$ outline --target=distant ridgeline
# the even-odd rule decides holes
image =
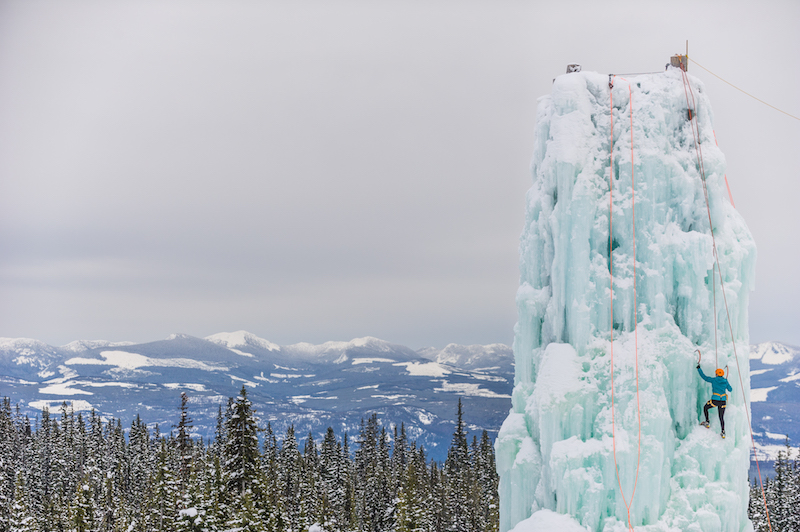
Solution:
[[[453,429],[452,413],[458,400],[463,399],[466,424],[473,431],[487,430],[493,439],[509,407],[513,375],[513,357],[510,347],[500,344],[467,346],[451,344],[443,349],[428,348],[418,351],[371,337],[342,342],[280,346],[242,330],[199,338],[175,334],[164,340],[138,344],[128,342],[80,341],[56,348],[37,340],[0,338],[0,393],[19,405],[33,420],[45,406],[55,412],[65,400],[77,411],[97,410],[102,416],[123,419],[127,424],[136,413],[149,426],[170,426],[182,391],[188,394],[194,420],[193,435],[213,438],[218,407],[245,385],[262,422],[282,435],[291,424],[301,433],[321,438],[329,425],[339,433],[359,431],[359,421],[374,412],[393,423],[405,425],[407,433],[435,459],[444,460]]]
[[[357,435],[338,437],[330,427],[320,442],[311,435],[300,442],[291,424],[281,440],[268,425],[260,428],[244,386],[238,397],[230,399],[218,418],[213,442],[192,438],[187,399],[183,394],[178,423],[168,436],[148,429],[137,416],[126,438],[120,420],[104,421],[93,411],[85,417],[65,406],[53,417],[46,411],[34,427],[5,399],[0,410],[0,532],[67,531],[226,531],[275,532],[312,530],[334,532],[358,531],[433,532],[447,530],[467,532],[497,532],[499,520],[494,450],[486,430],[470,439],[463,421],[460,400],[450,446],[444,463],[429,460],[423,448],[409,439],[402,424],[389,431],[374,414],[362,422]]]

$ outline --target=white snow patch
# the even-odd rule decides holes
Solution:
[[[469,383],[451,383],[443,380],[441,388],[435,388],[435,391],[444,392],[454,392],[461,395],[470,396],[492,398],[511,398],[511,396],[507,394],[499,394],[490,390],[481,389],[479,384]]]
[[[232,348],[239,348],[251,346],[258,347],[270,351],[276,351],[280,350],[280,346],[266,340],[246,331],[241,330],[234,332],[222,332],[206,337],[205,340],[224,346],[240,354],[244,354]],[[248,352],[246,355],[252,356]]]
[[[428,412],[424,411],[417,412],[417,416],[420,422],[425,425],[429,425],[432,424],[436,417],[436,416]]]
[[[377,384],[373,385],[364,386],[356,388],[356,390],[372,389],[376,389],[380,386]]]
[[[393,366],[405,366],[406,371],[413,376],[421,376],[442,377],[452,372],[440,364],[436,362],[420,363],[422,362],[401,362],[399,363],[394,363]]]
[[[256,356],[251,353],[245,352],[234,348],[228,347],[227,349],[239,355],[248,357],[253,358]]]
[[[785,441],[787,437],[787,435],[783,434],[779,434],[767,432],[765,431],[766,436],[771,439],[782,440],[780,441]]]
[[[75,381],[73,384],[92,387],[103,387],[114,386],[126,388],[139,388],[139,386],[135,384],[131,383],[119,382],[102,382],[80,381]]]
[[[771,461],[776,460],[779,452],[786,453],[786,444],[763,444],[756,442],[756,447],[758,459],[760,461]],[[752,453],[751,458],[752,460]]]
[[[169,389],[178,389],[183,388],[191,390],[197,392],[205,392],[209,390],[202,384],[194,383],[164,383],[163,386]]]
[[[792,374],[787,377],[780,379],[779,382],[783,382],[786,383],[795,381],[800,380],[800,373],[796,373]]]
[[[65,401],[72,406],[73,410],[78,411],[88,411],[93,409],[93,405],[84,400],[61,399],[63,400],[39,400],[28,403],[30,407],[40,409],[54,410],[60,407],[63,403]]]
[[[356,358],[352,359],[352,365],[363,364],[368,364],[384,362],[387,363],[392,363],[396,360],[385,358],[364,358]]]
[[[230,374],[227,375],[234,381],[238,381],[243,383],[248,386],[253,387],[257,387],[259,384],[237,376]]]
[[[751,402],[763,402],[767,401],[768,393],[778,388],[776,385],[772,387],[751,389],[750,398],[751,396]]]
[[[527,519],[521,521],[513,528],[511,532],[539,532],[543,531],[554,532],[588,532],[590,528],[581,526],[580,523],[571,516],[564,514],[559,514],[550,510],[544,509],[536,512]]]
[[[189,508],[179,510],[179,516],[184,517],[184,516],[189,517],[196,517],[198,513],[197,509],[193,507]]]
[[[133,345],[135,343],[128,341],[115,342],[103,340],[79,340],[68,343],[60,348],[74,353],[83,352],[92,349],[111,347],[117,347]]]
[[[168,358],[164,359],[148,357],[140,354],[123,351],[102,351],[100,354],[104,359],[98,359],[77,357],[67,360],[64,364],[71,365],[108,365],[130,370],[134,370],[141,367],[175,367],[191,369],[199,369],[207,371],[227,371],[228,368],[220,366],[213,366],[200,361],[184,358]]]
[[[378,394],[372,395],[373,398],[380,398],[392,401],[395,401],[399,399],[414,397],[413,395],[406,394],[384,395]]]
[[[750,372],[750,376],[752,377],[754,376],[763,374],[773,370],[771,367],[770,369],[752,370]]]
[[[482,374],[483,373],[471,373],[467,375],[475,379],[480,380],[495,382],[506,382],[506,379],[498,376]]]
[[[39,394],[62,395],[93,395],[93,392],[90,392],[70,387],[79,383],[69,381],[62,383],[55,383],[39,389]]]
[[[339,398],[336,396],[322,396],[302,395],[297,396],[292,396],[291,399],[294,402],[304,402],[309,399],[314,400],[335,400]]]
[[[760,359],[762,363],[770,365],[779,365],[791,361],[799,352],[785,345],[774,342],[765,342],[756,345],[751,348],[750,359]]]

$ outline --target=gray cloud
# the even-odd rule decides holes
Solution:
[[[0,315],[4,336],[28,336],[59,344],[79,338],[150,340],[178,331],[198,335],[243,328],[281,344],[372,335],[411,345],[512,341],[517,279],[517,239],[522,227],[536,100],[570,61],[582,63],[586,69],[617,73],[660,70],[688,37],[698,60],[719,74],[796,114],[798,73],[785,67],[796,63],[800,44],[794,25],[800,10],[793,2],[776,2],[755,14],[745,3],[659,7],[639,3],[447,2],[4,2],[0,4]],[[796,328],[800,287],[792,275],[798,256],[791,243],[800,215],[790,204],[799,187],[792,153],[800,139],[797,123],[745,97],[691,65],[691,72],[705,81],[715,108],[717,136],[727,157],[733,194],[759,245],[758,286],[750,307],[753,340],[776,339],[800,344]],[[691,7],[692,17],[671,16]]]

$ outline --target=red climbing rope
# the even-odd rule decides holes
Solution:
[[[707,209],[710,231],[712,238],[712,247],[717,269],[720,273],[720,281],[723,297],[735,359],[737,366],[737,371],[743,398],[745,395],[735,338],[732,328],[732,322],[725,292],[724,282],[721,272],[710,211],[710,205],[702,157],[702,151],[699,141],[699,125],[692,121],[691,125],[698,161]],[[745,413],[748,424],[754,455],[756,462],[763,502],[770,532],[772,528],[760,468],[749,412],[745,403]],[[682,71],[682,78],[688,106],[689,106],[689,93],[691,93],[692,103],[695,103],[694,95],[686,73]]]
[[[724,174],[724,178],[729,196],[730,201],[732,206],[735,208],[735,204],[733,199],[732,196],[731,190],[727,179],[727,174]],[[713,135],[714,134],[715,143],[718,147],[718,143],[715,132],[712,128]]]
[[[611,363],[611,399],[613,455],[615,464],[615,470],[622,499],[627,511],[628,527],[630,531],[634,530],[631,520],[631,508],[637,487],[640,468],[641,446],[641,418],[639,388],[637,299],[636,298],[636,254],[635,231],[635,197],[633,133],[632,90],[629,82],[629,107],[631,134],[631,180],[632,196],[631,203],[632,211],[633,273],[634,329],[636,377],[636,390],[638,425],[639,425],[636,475],[633,489],[629,501],[625,496],[622,486],[616,456],[616,446],[614,396],[614,350],[613,337],[614,325],[613,302],[613,152],[613,80],[614,76],[610,76],[609,82],[610,104],[610,137],[609,224],[609,250],[610,294],[610,325],[611,345],[610,349]]]

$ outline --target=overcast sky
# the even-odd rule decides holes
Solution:
[[[512,341],[518,276],[518,240],[523,224],[536,101],[571,61],[603,73],[657,71],[690,40],[690,56],[732,83],[800,117],[800,2],[753,2],[383,1],[16,1],[0,0],[0,336],[36,338],[58,346],[76,339],[152,341],[176,332],[200,336],[243,328],[279,344],[372,336],[415,347]],[[799,123],[749,98],[690,64],[690,72],[706,83],[736,205],[748,223],[758,245],[757,286],[750,305],[751,341],[775,340],[800,345],[800,295],[798,237],[800,226]]]

